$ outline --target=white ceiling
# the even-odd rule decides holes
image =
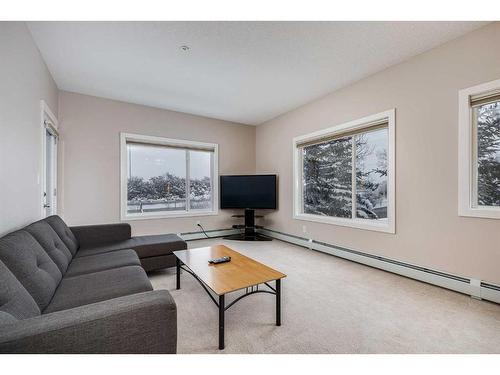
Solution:
[[[28,26],[59,88],[64,90],[243,123],[256,125],[360,79],[482,26],[485,22],[29,22]],[[179,50],[181,45],[188,45],[190,49],[187,53]]]

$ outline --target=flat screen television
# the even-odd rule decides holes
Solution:
[[[277,175],[228,175],[220,177],[220,205],[221,209],[276,209],[277,193],[276,185],[277,179]]]

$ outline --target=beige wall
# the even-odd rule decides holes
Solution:
[[[215,143],[219,143],[219,174],[255,173],[255,127],[143,106],[66,92],[60,92],[59,113],[60,128],[62,141],[60,145],[60,171],[63,183],[60,187],[60,212],[70,225],[118,222],[120,218],[120,164],[119,133],[124,132]],[[220,210],[218,216],[208,216],[168,219],[138,220],[130,221],[134,234],[153,234],[171,232],[197,231],[196,221],[200,220],[205,229],[229,228],[234,222],[230,217],[233,211]]]
[[[500,220],[458,217],[457,213],[458,89],[500,78],[500,23],[495,23],[356,83],[270,121],[257,128],[256,144],[257,172],[277,172],[280,176],[280,191],[279,210],[266,218],[265,225],[277,230],[362,251],[500,284]],[[292,219],[292,137],[390,109],[396,107],[396,235],[297,220]],[[307,226],[307,235],[303,234],[303,225]]]
[[[39,182],[41,171],[41,151],[42,143],[40,104],[41,99],[45,100],[54,113],[58,111],[57,102],[58,90],[26,26],[23,22],[0,22],[0,212],[0,236],[40,218],[41,212],[41,188]]]
[[[0,177],[0,235],[37,219],[40,214],[40,187],[39,183],[41,142],[39,101],[43,98],[60,118],[62,138],[60,149],[60,207],[62,215],[72,224],[118,222],[119,215],[119,132],[123,131],[220,143],[220,173],[278,172],[280,176],[280,209],[266,218],[264,224],[280,231],[303,236],[302,225],[307,227],[306,237],[495,283],[500,283],[500,220],[457,217],[457,93],[459,89],[500,78],[500,23],[495,23],[281,116],[257,128],[152,108],[64,92],[60,93],[58,110],[58,91],[24,23],[2,22],[0,26]],[[292,137],[396,107],[396,235],[388,234],[292,219]],[[217,217],[145,220],[132,222],[134,234],[158,233],[196,230],[195,221],[200,219],[207,229],[224,228],[233,223],[229,216],[231,212],[222,211]]]

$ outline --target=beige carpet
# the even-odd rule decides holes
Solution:
[[[258,294],[244,298],[226,312],[226,350],[218,351],[217,309],[201,287],[188,273],[181,275],[181,290],[175,290],[175,269],[149,274],[155,289],[169,289],[178,306],[178,353],[500,353],[500,305],[472,299],[467,296],[338,258],[278,241],[254,243],[213,239],[189,242],[190,249],[211,244],[223,243],[288,275],[283,281],[282,327],[274,326],[275,299],[272,295]],[[228,295],[226,304],[234,297]]]

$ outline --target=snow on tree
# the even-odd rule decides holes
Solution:
[[[353,171],[352,158],[353,137],[347,137],[309,146],[303,148],[303,161],[304,213],[328,216],[348,218],[352,218],[352,175]],[[364,134],[354,136],[354,140],[356,156],[356,216],[360,218],[373,219],[378,219],[380,213],[386,218],[386,208],[382,206],[386,203],[387,190],[387,154],[385,149],[376,153],[376,165],[371,168],[365,167],[369,159],[373,165],[375,147]]]
[[[309,146],[303,149],[304,209],[304,213],[347,218],[351,217],[352,207],[352,138],[349,137]]]
[[[201,179],[191,179],[190,184],[190,198],[195,199],[204,199],[206,200],[211,198],[211,181],[209,177],[205,177]]]
[[[377,207],[386,206],[387,188],[387,149],[376,150],[375,145],[371,144],[369,137],[365,134],[361,134],[356,136],[356,210],[357,218],[376,219],[387,217],[387,210],[377,210]],[[370,160],[372,165],[374,157],[376,161],[376,165],[368,166]]]
[[[149,201],[186,199],[186,179],[167,173],[163,175],[152,177],[148,180],[138,177],[129,177],[128,182],[128,201]],[[190,179],[190,197],[196,199],[208,199],[211,195],[211,191],[210,178],[206,177],[202,179]]]
[[[478,191],[478,204],[486,206],[500,206],[500,102],[483,105],[477,108],[477,129],[478,149],[477,153]]]

